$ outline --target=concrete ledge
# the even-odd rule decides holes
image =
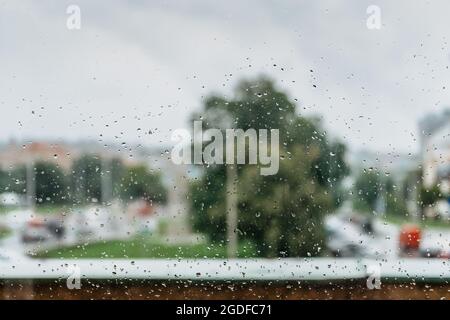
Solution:
[[[82,279],[165,280],[233,281],[318,281],[364,279],[374,274],[374,270],[378,270],[381,279],[388,279],[394,281],[429,281],[446,282],[450,280],[450,261],[443,259],[403,259],[384,262],[380,261],[364,259],[303,258],[305,259],[233,259],[229,260],[213,259],[86,259],[28,259],[20,261],[0,261],[0,279],[66,279],[73,273],[74,267],[79,270]]]

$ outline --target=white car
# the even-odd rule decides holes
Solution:
[[[327,217],[325,220],[325,228],[327,235],[327,246],[329,250],[333,255],[343,257],[360,257],[375,258],[381,255],[374,240],[373,235],[368,234],[361,225],[347,221],[342,217],[333,215]]]

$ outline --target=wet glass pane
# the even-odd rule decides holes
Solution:
[[[413,6],[404,1],[348,2],[339,5],[333,1],[186,1],[9,1],[0,2],[0,258],[0,298],[9,299],[282,299],[441,299],[450,298],[450,155],[449,40],[448,15],[450,4],[445,1],[418,1]]]

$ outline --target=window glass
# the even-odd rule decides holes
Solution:
[[[0,2],[0,280],[0,298],[184,299],[235,298],[295,299],[448,298],[450,273],[450,126],[448,1],[390,2],[349,1],[338,5],[333,1],[205,1],[4,1]]]

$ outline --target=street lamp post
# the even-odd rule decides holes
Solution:
[[[29,160],[26,165],[26,181],[27,201],[28,205],[31,210],[33,210],[35,206],[36,200],[36,191],[34,166],[34,162],[33,160]]]
[[[111,201],[112,197],[112,171],[110,158],[109,160],[106,155],[101,158],[101,198],[102,204],[106,206]]]
[[[237,206],[238,202],[237,185],[237,169],[236,165],[227,165],[226,168],[227,175],[226,176],[226,191],[227,197],[226,201],[227,217],[226,221],[227,223],[227,237],[228,241],[227,252],[228,258],[234,258],[237,256],[238,238],[237,229],[238,219]]]
[[[238,246],[238,236],[237,232],[238,222],[238,212],[237,208],[238,204],[238,195],[237,191],[238,183],[238,179],[237,164],[226,163],[226,210],[227,242],[227,254],[228,258],[234,258],[237,256]],[[229,114],[224,113],[216,123],[217,127],[218,127],[225,131],[232,128],[234,126],[234,122]],[[228,138],[225,143],[229,143]]]

